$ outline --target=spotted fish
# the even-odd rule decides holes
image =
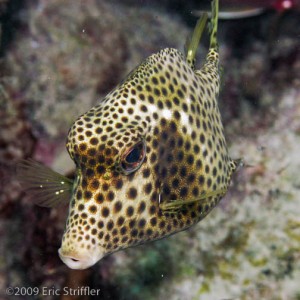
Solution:
[[[217,100],[219,92],[219,60],[217,38],[218,0],[212,2],[212,18],[210,30],[210,46],[205,63],[201,69],[194,70],[195,53],[206,22],[206,16],[202,17],[197,24],[185,58],[178,50],[168,48],[150,56],[96,106],[78,118],[70,128],[67,141],[67,149],[76,166],[76,175],[74,182],[31,160],[21,163],[19,167],[19,177],[30,189],[39,205],[52,207],[64,202],[69,201],[69,214],[59,254],[64,263],[71,268],[76,269],[88,268],[105,256],[118,250],[165,237],[188,228],[203,219],[216,205],[226,193],[231,177],[237,166],[239,160],[232,160],[228,155]]]

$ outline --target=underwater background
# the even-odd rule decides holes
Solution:
[[[148,56],[166,47],[174,47],[184,52],[184,47],[193,30],[199,11],[209,8],[209,1],[181,1],[89,0],[85,1],[35,0],[0,0],[1,43],[0,56],[0,299],[73,299],[169,299],[234,300],[266,299],[300,300],[300,294],[300,90],[300,5],[296,0],[290,10],[280,10],[269,1],[263,1],[263,6],[257,15],[246,18],[220,20],[218,34],[222,75],[222,84],[219,104],[230,154],[234,158],[243,158],[245,165],[234,176],[229,192],[216,208],[200,223],[188,230],[162,240],[118,252],[103,259],[93,267],[84,271],[71,270],[60,261],[57,251],[60,245],[67,215],[68,207],[49,209],[35,206],[22,191],[14,175],[15,164],[24,158],[31,157],[66,175],[73,176],[74,165],[65,149],[66,136],[70,126],[76,118],[97,103],[136,66]],[[199,47],[196,67],[200,67],[208,48],[208,34]],[[8,287],[22,287],[21,296],[9,294]],[[80,292],[81,286],[96,290],[98,295]],[[229,2],[232,9],[239,1],[219,1],[221,8]],[[73,288],[76,295],[62,292],[64,287]]]

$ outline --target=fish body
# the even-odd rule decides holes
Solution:
[[[219,57],[216,37],[217,25],[218,1],[214,0],[212,6],[212,25],[210,47],[204,66],[199,70],[194,70],[194,56],[204,22],[199,21],[186,58],[178,50],[168,48],[150,56],[96,106],[78,118],[69,130],[67,145],[67,149],[76,166],[76,177],[71,186],[62,180],[55,185],[52,180],[50,186],[54,189],[60,190],[65,197],[68,192],[71,196],[68,217],[59,254],[62,260],[71,268],[82,269],[89,267],[105,256],[115,251],[165,237],[188,228],[203,219],[216,205],[227,191],[231,176],[239,162],[231,159],[228,155],[217,99],[219,94]],[[40,204],[50,206],[50,194],[40,194]],[[24,163],[22,176],[32,171],[31,163]],[[52,171],[47,169],[42,176],[35,178],[34,182],[47,177]]]

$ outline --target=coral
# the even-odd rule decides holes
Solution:
[[[13,84],[6,80],[3,79],[0,83],[0,150],[0,186],[1,190],[0,199],[0,215],[3,217],[9,217],[13,212],[13,203],[19,195],[19,191],[16,187],[16,181],[12,179],[13,171],[12,164],[23,158],[31,153],[34,143],[31,133],[29,124],[24,120],[23,115],[24,103],[17,93],[15,93]]]
[[[145,246],[139,247],[139,249],[131,249],[125,254],[119,254],[116,260],[112,273],[112,277],[115,285],[120,287],[119,288],[120,295],[126,295],[126,299],[140,299],[141,292],[143,295],[143,299],[152,299],[156,296],[158,291],[157,287],[164,281],[166,280],[166,273],[169,276],[173,276],[179,268],[177,264],[177,258],[180,254],[178,248],[172,247],[172,243],[170,243],[166,240],[162,240],[162,241]]]

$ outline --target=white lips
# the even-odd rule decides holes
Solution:
[[[61,259],[69,268],[74,269],[86,269],[92,266],[98,261],[103,257],[99,255],[96,255],[92,252],[88,252],[83,254],[79,256],[66,255],[62,254],[62,250],[61,247],[58,251],[59,255]]]

